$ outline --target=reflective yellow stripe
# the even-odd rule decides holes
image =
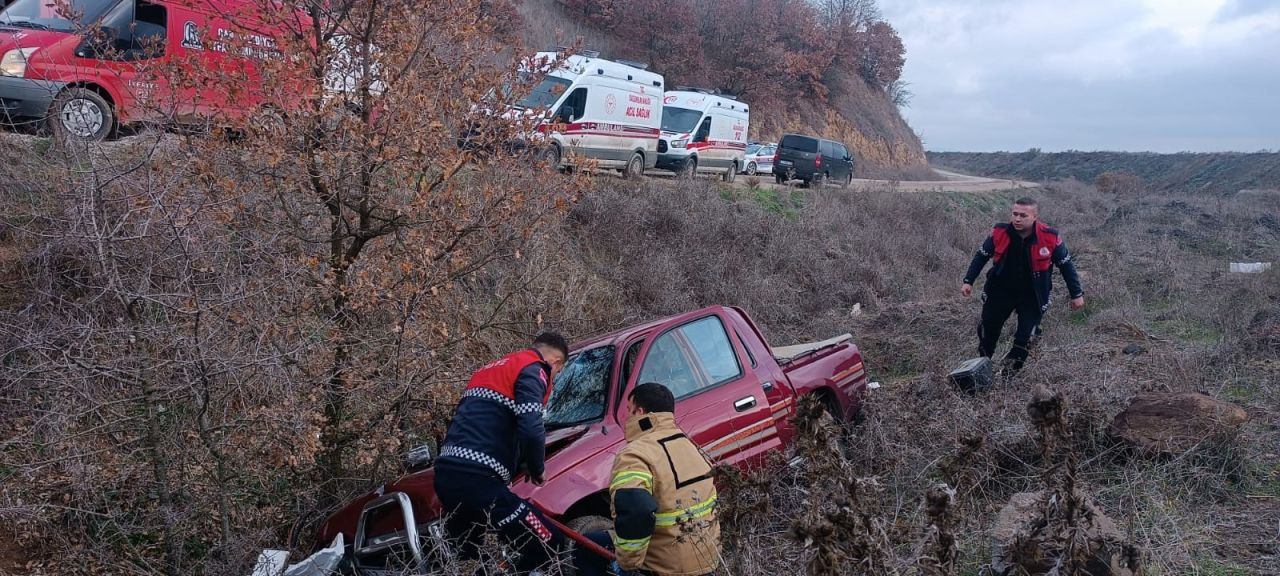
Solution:
[[[634,471],[623,471],[615,475],[609,489],[612,490],[628,482],[638,480],[644,484],[646,490],[652,492],[652,475],[646,472]]]
[[[689,508],[668,512],[660,512],[656,514],[656,526],[672,526],[680,522],[684,522],[704,517],[710,514],[714,509],[717,497],[713,496],[708,499],[701,502]]]
[[[639,539],[628,539],[622,538],[614,534],[614,543],[617,550],[632,552],[643,550],[649,545],[651,538],[647,537]]]

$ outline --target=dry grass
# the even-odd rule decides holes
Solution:
[[[1246,574],[1277,571],[1276,528],[1279,517],[1275,420],[1280,399],[1273,356],[1280,351],[1277,274],[1230,275],[1227,260],[1276,253],[1278,231],[1269,226],[1267,199],[1251,194],[1219,196],[1175,195],[1137,199],[1108,197],[1081,183],[1063,182],[1039,191],[1045,220],[1062,229],[1084,277],[1090,308],[1071,314],[1059,301],[1046,318],[1044,336],[1022,376],[977,397],[957,393],[943,382],[946,371],[973,352],[978,302],[958,296],[959,276],[987,226],[1003,216],[1010,194],[918,195],[879,191],[856,195],[833,191],[785,198],[780,211],[778,198],[723,197],[714,186],[644,186],[596,191],[572,212],[570,257],[623,300],[614,317],[632,320],[718,302],[745,306],[777,343],[852,330],[884,388],[871,396],[864,421],[849,438],[848,452],[857,478],[875,478],[885,525],[910,531],[924,526],[922,496],[939,479],[959,488],[961,573],[974,573],[989,560],[987,537],[998,509],[1011,494],[1037,488],[1039,456],[1024,411],[1033,386],[1046,383],[1068,398],[1081,484],[1147,553],[1150,574],[1180,574],[1234,566]],[[1132,456],[1106,436],[1106,426],[1136,392],[1200,390],[1244,405],[1252,417],[1238,438],[1175,458],[1151,461]],[[807,486],[782,480],[760,486],[744,507],[767,505],[769,523],[752,513],[726,533],[739,544],[731,563],[735,574],[765,573],[759,567],[791,565],[805,553],[780,538],[803,508]],[[908,556],[915,537],[895,538],[899,556]],[[858,302],[865,313],[850,315]],[[1121,352],[1134,344],[1138,354]]]

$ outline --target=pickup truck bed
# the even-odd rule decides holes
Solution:
[[[838,345],[852,340],[852,335],[847,333],[842,335],[816,342],[779,347],[772,347],[771,350],[773,356],[779,363],[784,365],[799,357],[819,350],[825,348]]]

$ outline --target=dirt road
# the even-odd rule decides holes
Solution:
[[[987,192],[1040,187],[1036,182],[990,178],[966,175],[939,169],[932,169],[942,179],[923,181],[907,181],[864,179],[854,179],[850,188],[856,190],[879,189],[890,188],[906,192]],[[759,175],[758,186],[765,188],[774,188],[778,187],[771,175]],[[649,176],[659,178],[673,178],[674,174],[661,170],[653,170],[645,173]],[[734,183],[735,186],[746,187],[750,185],[749,177],[739,174]],[[717,176],[703,175],[701,177],[712,178]],[[801,185],[798,181],[788,185]],[[839,186],[829,185],[834,189]]]

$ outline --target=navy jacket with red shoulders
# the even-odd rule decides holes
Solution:
[[[539,476],[544,472],[545,434],[542,413],[552,388],[547,380],[551,369],[537,350],[531,348],[508,355],[483,367],[473,374],[455,411],[437,461],[438,467],[458,466],[490,472],[509,484],[522,463],[530,474]]]
[[[963,282],[972,285],[989,260],[993,262],[984,287],[984,294],[991,296],[993,288],[1011,280],[1003,274],[1005,259],[1009,257],[1029,258],[1028,266],[1031,271],[1031,285],[1025,288],[1034,292],[1042,309],[1047,309],[1050,303],[1050,294],[1052,287],[1052,266],[1058,266],[1072,299],[1083,296],[1084,292],[1079,277],[1065,243],[1057,230],[1037,221],[1033,233],[1022,243],[1030,249],[1024,254],[1009,254],[1010,235],[1017,233],[1009,223],[996,224],[991,233],[973,257]]]

